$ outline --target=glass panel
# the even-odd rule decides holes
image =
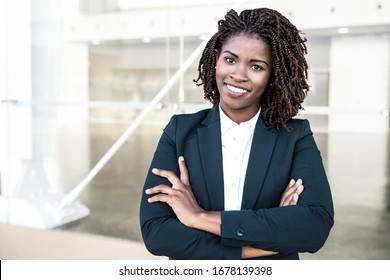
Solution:
[[[329,95],[329,74],[328,70],[320,69],[311,69],[309,72],[309,78],[308,82],[310,86],[310,91],[309,89],[308,95],[302,107],[309,108],[301,113],[301,116],[309,120],[312,128],[317,131],[326,131],[328,127],[328,113],[321,113],[317,108],[328,108],[329,103],[328,99]]]
[[[60,227],[96,233],[115,235],[104,227],[96,223],[113,212],[122,211],[128,213],[127,232],[122,237],[139,240],[138,203],[144,176],[157,140],[170,116],[179,109],[179,86],[177,81],[161,101],[160,109],[150,114],[138,129],[126,142],[82,193],[72,199],[66,208],[62,203],[98,162],[161,89],[179,68],[179,38],[155,39],[148,44],[135,40],[110,41],[89,43],[63,40],[61,36],[63,23],[72,12],[72,5],[68,4],[66,13],[61,13],[61,5],[57,3],[47,6],[46,0],[34,1],[31,14],[31,29],[30,56],[26,58],[31,65],[31,87],[26,89],[27,100],[14,96],[1,96],[1,134],[6,136],[1,139],[1,197],[7,200],[0,205],[6,223],[45,228]],[[198,95],[188,95],[186,91],[193,88],[197,65],[184,75],[185,102],[193,102],[203,99],[202,89],[195,86]],[[185,59],[202,42],[197,38],[185,37],[183,50]],[[125,209],[120,209],[107,205],[111,194],[123,193],[121,204]],[[17,102],[8,102],[14,98]],[[135,203],[128,203],[128,198]]]

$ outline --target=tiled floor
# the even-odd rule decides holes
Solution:
[[[302,254],[301,259],[390,259],[390,139],[389,134],[338,133],[315,133],[315,138],[322,153],[332,190],[335,207],[335,225],[324,248],[315,254]],[[62,226],[62,230],[97,234],[142,242],[138,218],[139,202],[146,171],[148,167],[163,126],[154,124],[144,124],[127,141],[119,151],[95,178],[89,186],[82,194],[80,200],[92,211],[89,216],[76,222]],[[53,155],[57,177],[50,179],[66,191],[71,190],[110,147],[126,128],[126,124],[100,123],[91,123],[86,125],[63,127],[58,132],[56,143],[57,148]]]
[[[142,243],[133,241],[104,236],[78,232],[53,229],[54,230],[47,230],[9,225],[0,224],[0,259],[2,260],[151,260],[168,259],[165,257],[160,257],[154,256],[148,252]]]

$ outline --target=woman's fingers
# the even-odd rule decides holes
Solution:
[[[183,192],[190,191],[191,193],[191,188],[189,184],[189,176],[187,168],[184,159],[181,155],[178,159],[178,163],[180,171],[180,180],[174,172],[167,170],[160,169],[154,168],[152,170],[153,174],[163,177],[169,180],[172,185],[172,187],[167,186],[162,184],[148,189],[144,192],[149,195],[154,195],[147,200],[150,202],[164,202],[169,204],[173,197],[181,196]]]
[[[159,185],[145,190],[145,193],[149,195],[157,194],[160,193],[168,195],[171,195],[174,191],[171,187],[164,185]]]
[[[256,248],[249,246],[244,246],[243,248],[242,246],[241,257],[243,259],[247,259],[249,258],[262,257],[274,255],[279,253],[278,252],[270,251],[265,250]]]
[[[278,206],[281,206],[296,205],[299,199],[299,195],[303,192],[304,188],[305,187],[301,184],[303,183],[301,179],[299,179],[296,181],[292,179],[287,186],[281,198],[280,205]]]
[[[290,194],[294,192],[294,188],[293,187],[295,183],[295,180],[293,179],[292,178],[286,187],[282,195],[280,203],[279,207],[280,206],[284,206],[285,203],[287,198]]]
[[[188,187],[190,186],[189,177],[188,169],[187,169],[185,161],[183,156],[180,156],[178,160],[179,167],[180,171],[180,180],[182,183],[184,185]]]
[[[152,169],[152,173],[158,176],[163,177],[169,180],[169,182],[174,186],[172,187],[176,186],[182,182],[180,180],[174,172],[167,170],[160,169],[154,168]]]
[[[154,168],[152,169],[152,173],[158,176],[164,177],[164,178],[168,179],[170,183],[171,183],[173,188],[178,188],[183,185],[187,187],[191,186],[190,185],[189,179],[189,175],[185,162],[184,157],[180,156],[178,159],[178,163],[180,171],[180,180],[178,177],[173,171],[166,170]]]
[[[199,205],[192,191],[189,180],[189,174],[183,157],[179,157],[178,162],[180,173],[180,178],[172,171],[154,168],[152,171],[154,175],[166,178],[172,185],[172,187],[162,184],[145,190],[146,194],[151,195],[148,199],[148,203],[163,202],[170,206],[180,221],[185,225],[191,227],[196,223],[200,213],[205,212]]]

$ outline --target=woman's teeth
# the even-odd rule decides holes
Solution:
[[[247,90],[234,87],[235,86],[227,85],[227,88],[232,91],[236,93],[243,93],[247,92]]]

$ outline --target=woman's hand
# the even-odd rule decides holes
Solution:
[[[302,179],[298,179],[296,182],[294,179],[291,179],[284,192],[282,195],[281,200],[279,206],[281,207],[283,206],[296,205],[298,201],[300,195],[303,191],[304,190],[304,186],[302,184]]]
[[[154,195],[148,199],[148,203],[161,202],[167,203],[174,211],[178,219],[185,225],[189,227],[194,227],[200,215],[206,211],[201,208],[196,200],[191,188],[189,181],[189,175],[182,155],[178,160],[180,171],[180,180],[174,172],[166,170],[154,169],[152,171],[155,175],[167,178],[172,185],[172,187],[167,186],[162,184],[146,190],[146,194]]]
[[[264,257],[273,255],[278,254],[278,252],[270,251],[265,250],[256,248],[249,246],[246,246],[242,247],[241,255],[241,259],[247,259],[259,257]]]
[[[280,207],[292,205],[296,205],[298,201],[299,195],[303,192],[304,186],[301,184],[303,183],[301,179],[298,179],[296,182],[293,178],[286,187],[285,191],[283,192],[279,206]],[[270,255],[278,254],[278,252],[270,251],[265,250],[256,248],[249,246],[242,247],[241,258],[244,259],[259,257],[272,256]]]

